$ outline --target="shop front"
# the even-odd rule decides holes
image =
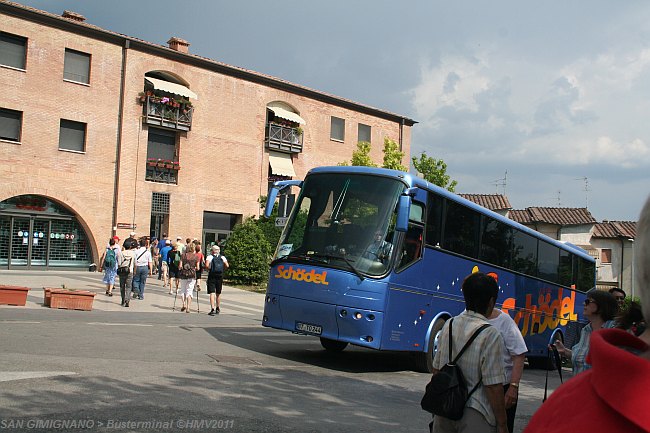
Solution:
[[[21,195],[0,202],[0,267],[14,269],[87,268],[93,260],[87,234],[73,213],[61,205],[41,196],[33,195]]]

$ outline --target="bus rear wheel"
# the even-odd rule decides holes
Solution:
[[[322,347],[329,352],[341,352],[347,347],[348,343],[340,341],[334,340],[329,339],[321,337],[320,340]]]
[[[419,372],[429,373],[433,373],[433,358],[437,349],[438,340],[439,334],[446,320],[442,318],[436,320],[432,328],[429,340],[428,348],[426,352],[416,352],[414,360],[415,364],[415,370]]]

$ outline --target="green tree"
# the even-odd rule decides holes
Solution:
[[[227,272],[227,276],[229,280],[236,284],[243,284],[250,285],[259,284],[267,280],[269,268],[269,261],[271,254],[271,247],[254,218],[249,217],[242,223],[236,225],[232,233],[226,243],[224,254],[228,259],[230,266]]]
[[[355,166],[360,166],[377,167],[370,157],[371,143],[364,141],[359,141],[357,144],[357,148],[352,154],[351,164],[347,161],[337,164],[340,166],[346,166],[350,165]]]
[[[447,164],[441,159],[437,160],[434,158],[428,157],[424,151],[420,156],[420,158],[413,157],[412,160],[414,166],[417,171],[423,174],[424,179],[451,192],[455,192],[454,191],[458,181],[451,180],[450,176],[446,174]]]
[[[409,169],[401,164],[404,154],[405,153],[399,150],[399,146],[397,142],[385,136],[384,143],[384,147],[383,151],[384,155],[383,162],[383,168],[393,169],[406,172]]]

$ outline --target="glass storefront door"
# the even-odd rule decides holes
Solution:
[[[91,261],[91,254],[86,233],[74,215],[60,205],[40,196],[19,196],[0,202],[0,266],[11,268],[20,268],[87,267]]]

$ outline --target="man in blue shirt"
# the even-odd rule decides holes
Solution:
[[[172,249],[170,240],[165,240],[160,242],[160,245],[164,245],[160,250],[160,272],[162,276],[163,284],[163,290],[169,284],[169,293],[172,294],[171,286],[171,282],[169,279],[168,256],[169,253]]]

